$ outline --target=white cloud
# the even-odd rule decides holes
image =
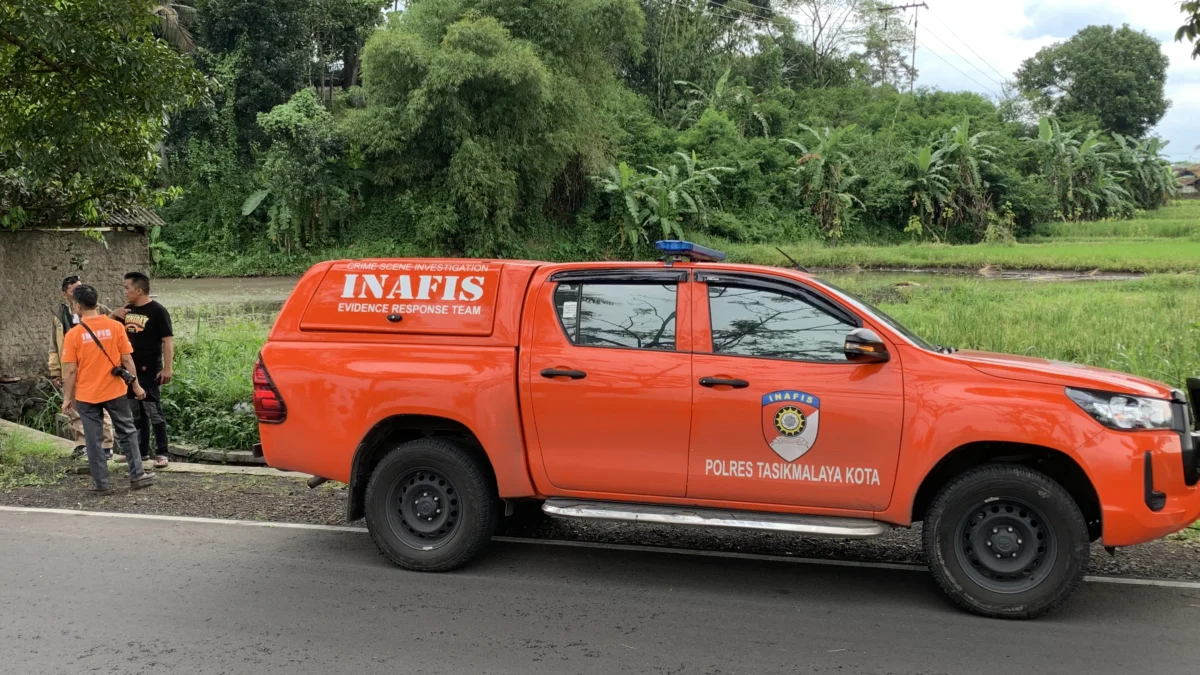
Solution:
[[[986,94],[1000,92],[1000,83],[1011,77],[1020,64],[1044,46],[1066,39],[1088,24],[1127,24],[1160,40],[1169,61],[1166,94],[1173,104],[1155,131],[1171,143],[1169,150],[1176,159],[1200,159],[1200,122],[1200,61],[1190,59],[1191,46],[1174,42],[1173,34],[1184,19],[1175,2],[1156,0],[1049,0],[927,0],[930,9],[919,11],[917,66],[919,70],[918,84],[948,90],[971,90]]]

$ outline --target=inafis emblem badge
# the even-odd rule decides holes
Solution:
[[[765,394],[762,398],[762,415],[764,439],[774,452],[785,461],[790,462],[800,458],[813,448],[817,440],[819,426],[820,398],[804,392],[793,390],[782,390]]]

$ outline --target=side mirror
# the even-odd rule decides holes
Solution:
[[[885,344],[877,334],[867,328],[858,328],[853,330],[846,336],[844,344],[844,353],[849,361],[855,363],[883,363],[890,360],[890,355]]]

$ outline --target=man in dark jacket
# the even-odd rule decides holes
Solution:
[[[62,368],[61,363],[65,335],[75,326],[79,324],[79,315],[72,310],[72,292],[83,283],[77,274],[64,278],[61,287],[63,299],[54,318],[52,347],[48,354],[48,365],[50,376],[57,387],[62,388]],[[72,407],[66,413],[75,444],[74,456],[82,456],[85,451],[84,426],[76,408]],[[102,445],[103,451],[109,459],[113,456],[114,434],[111,420],[107,412],[104,411]],[[97,308],[99,314],[107,314],[111,311],[101,303]]]

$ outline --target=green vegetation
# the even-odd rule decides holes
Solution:
[[[1103,239],[1112,237],[1129,238],[1194,238],[1200,235],[1200,200],[1188,200],[1177,202],[1154,211],[1142,212],[1128,220],[1085,221],[1072,223],[1062,222],[1050,222],[1036,225],[1033,239],[1050,238],[1058,241]]]
[[[823,247],[819,245],[784,245],[780,247],[804,266],[821,268],[860,267],[866,269],[956,268],[977,270],[988,265],[1011,269],[1044,269],[1157,272],[1196,271],[1200,265],[1200,240],[1179,240],[1165,239],[1129,240],[1109,239],[1095,242],[1057,242],[1009,245],[997,244],[954,245],[934,244],[910,244],[891,246],[855,246]],[[740,245],[713,239],[697,240],[729,252],[731,261],[780,265],[785,261],[772,244]]]
[[[153,182],[160,160],[151,150],[162,140],[167,116],[197,102],[204,91],[203,79],[183,56],[153,34],[162,21],[149,0],[109,0],[103,3],[36,0],[5,0],[0,6],[0,140],[0,227],[42,226],[101,221],[101,210],[160,200],[174,192]]]
[[[51,444],[37,440],[30,436],[10,428],[0,428],[0,489],[38,485],[50,482],[58,474],[63,455],[62,451]]]
[[[1044,357],[1118,370],[1154,379],[1182,388],[1186,378],[1200,372],[1200,276],[1156,276],[1142,280],[1114,282],[1026,282],[917,276],[830,276],[832,282],[864,297],[931,342],[963,348]],[[895,286],[901,281],[915,281],[919,287]]]
[[[0,114],[0,209],[9,226],[96,219],[110,207],[180,196],[160,211],[170,224],[152,235],[158,274],[233,274],[292,272],[341,252],[567,259],[625,258],[649,256],[648,241],[663,236],[709,237],[742,245],[820,242],[833,246],[910,242],[998,244],[1028,236],[1037,222],[1121,219],[1162,206],[1175,190],[1159,139],[1143,136],[1163,112],[1163,57],[1153,37],[1123,27],[1093,26],[1027,60],[1018,74],[1026,95],[993,100],[976,94],[904,90],[914,71],[905,48],[912,31],[876,0],[756,0],[731,4],[701,0],[414,0],[386,14],[387,0],[120,0],[102,20],[78,3],[21,0],[1,14],[0,78],[19,94]],[[813,36],[797,15],[827,28]]]
[[[194,324],[179,324],[174,379],[163,390],[163,405],[173,436],[179,440],[217,449],[238,450],[248,449],[257,439],[257,422],[251,406],[252,395],[251,372],[258,353],[266,338],[268,327],[265,323],[236,318],[226,321],[198,321]]]
[[[1163,91],[1168,60],[1155,39],[1126,25],[1118,29],[1108,26],[1087,26],[1069,40],[1046,47],[1024,63],[1016,73],[1017,84],[1022,90],[1034,93],[1035,106],[1063,115],[1090,115],[1098,119],[1103,127],[1114,133],[1140,136],[1160,120],[1169,106]]]

